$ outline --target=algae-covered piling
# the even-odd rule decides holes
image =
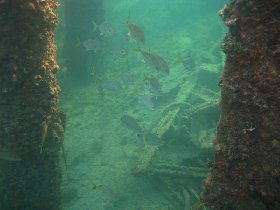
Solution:
[[[214,143],[216,158],[211,172],[204,182],[205,190],[201,197],[202,202],[206,204],[210,209],[280,209],[280,192],[279,179],[280,175],[279,146],[280,127],[279,123],[280,113],[279,107],[280,101],[280,85],[279,54],[280,48],[279,44],[280,22],[279,14],[280,4],[278,0],[263,1],[257,0],[232,0],[230,4],[225,6],[219,13],[225,24],[230,28],[224,40],[223,49],[227,56],[224,73],[220,82],[222,97],[220,105],[222,113],[217,129],[217,136]]]
[[[57,110],[59,88],[56,81],[55,73],[58,68],[56,61],[56,51],[54,43],[54,29],[57,23],[57,17],[55,13],[59,5],[55,0],[44,1],[40,0],[9,0],[0,1],[0,120],[0,146],[1,154],[6,156],[0,159],[0,174],[1,178],[0,189],[0,209],[60,210],[60,190],[61,174],[59,164],[59,151],[62,143],[64,130],[63,123],[65,115]]]

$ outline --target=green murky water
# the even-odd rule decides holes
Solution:
[[[62,200],[64,210],[173,210],[198,209],[199,197],[202,181],[208,171],[207,162],[213,158],[211,145],[219,115],[218,103],[220,94],[218,84],[223,67],[224,57],[220,45],[226,31],[216,12],[223,7],[225,1],[219,0],[113,0],[95,1],[96,5],[103,7],[102,18],[89,15],[87,27],[92,31],[92,37],[88,31],[83,33],[84,27],[74,27],[64,19],[70,16],[64,12],[71,0],[61,2],[62,6],[59,12],[59,24],[57,30],[58,60],[62,69],[57,73],[62,88],[60,105],[67,115],[67,125],[64,145],[67,156],[67,170],[63,168]],[[76,74],[83,73],[87,74],[85,81],[79,77],[74,77],[68,65],[69,48],[65,48],[68,31],[74,32],[71,51],[80,50],[86,57],[86,64],[82,67],[77,66]],[[82,13],[84,9],[82,4],[75,10]]]

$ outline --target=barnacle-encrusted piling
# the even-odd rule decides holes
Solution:
[[[103,0],[68,0],[64,1],[65,29],[65,39],[63,49],[63,59],[65,60],[64,65],[68,69],[67,74],[68,76],[64,82],[69,84],[65,87],[70,88],[74,86],[89,84],[93,76],[103,70],[103,55],[102,50],[103,42],[103,38],[100,34],[98,27],[104,20]],[[85,42],[91,50],[87,51],[83,43]],[[87,43],[89,39],[89,43]]]
[[[59,153],[63,138],[65,118],[64,114],[57,110],[59,88],[56,81],[55,73],[58,68],[56,61],[56,51],[54,43],[54,29],[57,23],[56,9],[60,5],[54,0],[0,0],[0,7],[0,128],[0,209],[15,210],[23,209],[34,210],[60,210],[60,190],[61,174],[59,164]]]
[[[204,182],[205,189],[201,196],[201,201],[211,209],[242,209],[246,210],[267,209],[280,209],[280,104],[280,0],[233,0],[228,4],[219,13],[225,24],[230,28],[224,40],[223,48],[227,57],[223,76],[220,83],[222,94],[220,106],[222,112],[217,129],[217,136],[214,141],[215,159],[212,170]]]

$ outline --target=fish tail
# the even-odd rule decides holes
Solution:
[[[93,32],[95,32],[97,30],[98,26],[94,20],[92,20],[93,28]]]
[[[68,167],[66,154],[63,142],[62,145],[62,154],[65,166],[66,171],[68,171]]]
[[[139,44],[137,44],[137,47],[133,49],[134,51],[138,52],[142,52],[142,51]]]
[[[145,147],[147,146],[146,135],[143,131],[140,137],[139,135],[140,138],[141,136]]]
[[[180,54],[176,59],[174,63],[174,65],[177,65],[183,63],[183,58]]]
[[[127,25],[131,22],[130,19],[130,10],[127,18],[126,21],[123,22],[123,24]]]
[[[40,150],[40,154],[44,153],[43,152],[43,148],[45,144],[46,139],[48,134],[48,125],[46,121],[45,120],[42,124],[42,130],[41,139]]]
[[[149,78],[147,74],[144,73],[146,72],[143,73],[144,81],[147,81]]]
[[[127,24],[131,22],[131,13],[129,8],[129,10],[127,20],[126,22]]]

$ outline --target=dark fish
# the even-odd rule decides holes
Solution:
[[[154,110],[154,103],[151,97],[143,95],[139,95],[141,96],[138,96],[138,103],[144,106],[148,109],[150,110]]]
[[[21,161],[21,157],[17,155],[10,152],[4,151],[0,151],[0,160],[11,161]]]
[[[137,41],[135,42],[138,44],[143,43],[145,42],[145,38],[143,30],[138,26],[134,23],[127,21],[127,25],[129,30],[128,34],[128,38],[131,40]]]
[[[169,67],[167,63],[161,56],[151,53],[147,51],[144,51],[139,48],[137,49],[135,49],[135,51],[139,51],[142,55],[146,64],[151,67],[157,70],[157,71],[161,71],[165,73],[169,74]]]
[[[156,62],[155,63],[156,65],[155,66],[156,70],[161,71],[165,73],[169,74],[169,67],[167,63],[161,56],[154,54],[153,55]]]
[[[121,122],[129,129],[135,133],[136,133],[138,137],[142,136],[143,135],[143,131],[140,125],[139,125],[137,120],[131,116],[127,115],[123,115],[121,118]]]
[[[156,96],[158,96],[162,95],[162,91],[161,86],[157,79],[155,78],[150,78],[146,77],[144,82],[144,86],[149,89],[150,92]]]

